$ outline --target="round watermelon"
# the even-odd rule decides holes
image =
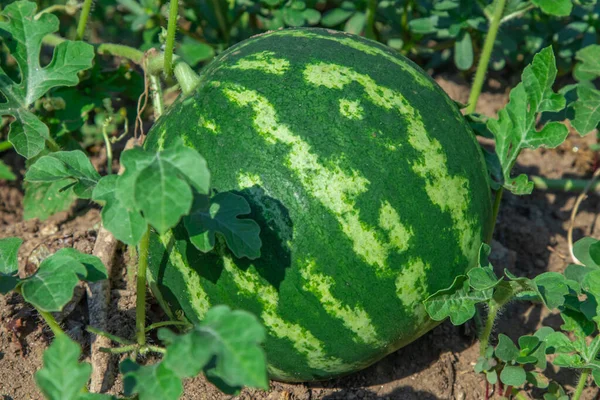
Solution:
[[[182,225],[165,235],[152,237],[149,270],[152,290],[170,313],[182,313],[192,322],[200,321],[210,307],[221,303],[256,314],[269,333],[265,345],[271,378],[286,381],[322,380],[357,371],[418,338],[437,324],[428,318],[422,302],[429,295],[450,285],[456,276],[476,265],[478,250],[489,228],[491,203],[484,159],[473,134],[454,102],[417,65],[381,44],[341,32],[319,29],[294,29],[272,32],[243,41],[223,53],[201,72],[201,86],[192,94],[177,101],[157,122],[147,137],[146,148],[157,150],[180,138],[207,159],[214,191],[232,191],[246,198],[252,209],[250,216],[261,226],[262,254],[257,260],[238,259],[223,246],[207,254],[201,253],[189,241]]]

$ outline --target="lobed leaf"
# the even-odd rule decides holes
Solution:
[[[567,127],[557,122],[548,123],[538,132],[535,127],[538,114],[548,111],[556,112],[562,110],[565,106],[565,96],[552,92],[552,85],[557,73],[555,58],[550,46],[537,53],[532,63],[526,67],[522,75],[522,82],[510,91],[510,102],[499,113],[498,119],[488,119],[487,126],[494,135],[496,144],[496,152],[500,161],[505,182],[504,187],[516,194],[523,194],[530,193],[533,188],[533,183],[529,181],[525,175],[521,175],[516,178],[511,178],[510,172],[521,150],[525,148],[536,148],[543,146],[552,148],[557,146],[564,141],[568,133]]]
[[[41,391],[48,400],[109,400],[114,398],[108,395],[87,393],[86,386],[92,371],[91,365],[87,363],[79,363],[81,352],[79,345],[63,334],[56,337],[53,342],[44,353],[43,358],[43,368],[39,370],[35,373],[35,380]]]
[[[487,301],[491,298],[493,291],[492,289],[482,291],[476,290],[470,290],[469,281],[466,276],[462,275],[457,277],[449,288],[441,290],[428,297],[424,302],[425,307],[428,314],[433,320],[440,321],[450,317],[451,321],[454,325],[461,325],[473,317],[476,311],[475,305]]]
[[[0,239],[0,294],[6,294],[17,286],[19,280],[17,275],[18,269],[18,251],[22,243],[22,239],[13,237],[11,238]]]
[[[97,257],[83,254],[74,249],[62,249],[42,262],[35,274],[21,281],[20,286],[23,298],[40,310],[50,312],[58,312],[67,304],[73,295],[73,291],[80,279],[86,279],[92,281],[106,279],[107,275],[105,267]]]
[[[533,4],[541,8],[544,13],[555,16],[569,16],[572,10],[573,5],[571,0],[532,0]]]
[[[118,176],[116,175],[109,175],[100,179],[93,191],[92,196],[93,200],[102,204],[101,216],[104,227],[108,230],[119,240],[128,245],[134,245],[139,243],[147,228],[147,224],[139,211],[128,209],[120,200],[116,193]]]
[[[3,180],[8,180],[13,181],[17,178],[11,170],[10,167],[0,160],[0,180],[5,179]]]
[[[142,212],[146,221],[162,234],[177,224],[182,216],[188,214],[192,205],[193,194],[192,189],[201,194],[208,194],[210,174],[205,161],[198,152],[185,146],[180,140],[162,152],[155,153],[136,148],[124,152],[120,159],[125,171],[116,182],[116,198],[128,212]]]
[[[182,392],[181,379],[192,377],[203,371],[206,375],[216,379],[211,381],[221,383],[220,389],[237,389],[246,386],[268,389],[268,381],[265,356],[261,346],[266,336],[264,329],[252,314],[241,310],[232,311],[226,306],[215,306],[208,311],[203,321],[186,334],[178,335],[166,329],[159,330],[159,336],[167,345],[166,354],[160,363],[148,366],[139,366],[130,361],[122,364],[121,368],[123,372],[128,395],[138,394],[141,400],[165,400],[178,399]]]
[[[190,236],[190,240],[197,248],[203,252],[211,251],[215,244],[215,234],[219,233],[223,235],[228,246],[237,258],[245,257],[255,259],[260,257],[260,250],[262,243],[260,237],[260,228],[254,220],[237,218],[241,215],[250,214],[250,206],[244,198],[230,192],[223,192],[212,197],[209,204],[201,204],[189,215],[184,218],[184,224]]]
[[[28,220],[34,218],[38,218],[43,221],[47,219],[54,214],[68,209],[76,198],[72,188],[68,185],[71,183],[67,178],[63,180],[45,183],[40,183],[24,182],[25,195],[23,201],[24,215],[24,219]]]
[[[64,41],[55,48],[52,60],[48,65],[42,68],[39,60],[43,37],[58,30],[59,20],[55,15],[47,12],[35,19],[37,7],[35,3],[24,0],[20,0],[7,5],[1,13],[0,29],[11,35],[6,42],[19,67],[21,79],[19,83],[14,82],[0,67],[0,90],[6,101],[0,104],[0,116],[12,116],[15,120],[11,123],[8,138],[17,152],[27,158],[34,157],[44,149],[46,139],[50,139],[48,127],[43,123],[29,110],[33,103],[54,87],[73,86],[80,82],[77,73],[91,67],[94,55],[93,46],[83,42]]]
[[[580,84],[577,87],[577,93],[578,99],[573,103],[573,107],[575,114],[575,118],[571,122],[572,125],[582,137],[596,128],[600,122],[600,91]]]
[[[58,181],[68,180],[72,184],[74,193],[81,198],[87,199],[91,198],[93,189],[100,179],[100,176],[91,163],[86,154],[79,150],[73,151],[62,151],[51,153],[38,159],[34,164],[30,166],[25,176],[25,180],[35,183],[50,183]]]

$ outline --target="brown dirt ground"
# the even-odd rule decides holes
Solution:
[[[447,321],[416,341],[363,371],[344,378],[325,382],[304,384],[287,384],[272,382],[270,391],[244,390],[238,399],[278,400],[341,399],[442,399],[475,400],[484,398],[485,387],[480,377],[473,372],[478,350],[472,324],[456,328]],[[505,196],[499,218],[494,246],[494,262],[499,271],[506,267],[518,274],[532,276],[545,271],[562,271],[567,264],[566,234],[570,212],[575,199],[573,195],[537,191],[528,197]],[[73,247],[91,254],[100,220],[98,210],[83,203],[44,222],[22,220],[20,183],[2,183],[0,190],[0,238],[18,236],[25,240],[18,257],[25,273],[31,273],[43,256],[63,247]],[[53,336],[32,309],[24,304],[17,294],[0,298],[0,394],[3,400],[42,399],[33,382],[33,374],[42,364],[42,354]],[[596,161],[587,147],[592,137],[585,139],[572,136],[566,144],[555,150],[526,151],[520,156],[518,168],[523,172],[554,178],[567,177],[589,177]],[[112,301],[109,325],[112,333],[133,338],[135,317],[134,304],[135,294],[126,254],[120,254],[112,282]],[[554,315],[550,315],[540,307],[513,303],[504,312],[496,329],[514,338],[533,331],[542,324],[558,328],[561,321]],[[600,203],[597,196],[591,195],[583,204],[576,220],[575,239],[589,235],[600,237]],[[72,312],[61,321],[72,337],[83,345],[85,358],[89,357],[85,326],[87,320],[85,298],[78,304],[72,305]],[[507,102],[508,83],[493,81],[481,97],[478,111],[491,116]],[[228,399],[199,376],[186,382],[184,400]],[[437,81],[456,101],[467,102],[468,84],[457,77],[439,76]],[[547,375],[572,389],[578,377],[573,372],[549,370]],[[22,171],[23,165],[15,155],[5,154],[4,161]],[[150,303],[148,318],[157,321],[162,315],[156,304]],[[597,389],[588,389],[583,398],[593,399]],[[112,391],[119,394],[122,385],[118,381]],[[538,399],[540,394],[529,394]]]

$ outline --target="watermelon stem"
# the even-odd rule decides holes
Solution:
[[[173,54],[175,39],[176,32],[177,28],[178,10],[178,0],[171,0],[170,5],[168,21],[167,34],[165,45],[164,58],[164,72],[167,77],[173,74]]]
[[[487,72],[496,37],[501,23],[506,1],[507,0],[495,0],[494,12],[490,19],[490,25],[480,57],[475,76],[468,101],[468,105],[466,109],[466,114],[470,114],[475,111],[479,95],[480,95]]]
[[[491,221],[491,228],[486,239],[486,244],[490,245],[493,238],[495,227],[497,222],[497,218],[499,211],[504,190],[501,186],[496,192],[493,207]]]
[[[138,346],[144,346],[146,342],[145,317],[146,315],[145,311],[146,301],[146,274],[148,263],[150,228],[147,227],[146,231],[139,244],[139,253],[137,278],[136,295],[136,335]]]
[[[536,189],[545,190],[550,190],[579,193],[580,192],[584,192],[590,183],[590,180],[580,179],[549,179],[538,176],[530,176],[531,181],[533,181]],[[600,191],[600,182],[595,182],[590,189],[592,191]]]
[[[82,40],[85,34],[86,27],[89,16],[91,9],[92,4],[92,0],[85,0],[83,4],[81,13],[76,32],[76,40]]]
[[[479,340],[480,342],[480,355],[484,357],[488,347],[491,334],[497,317],[500,310],[520,292],[525,289],[520,284],[506,281],[502,281],[498,286],[489,304],[487,319],[483,330],[480,334]]]
[[[3,151],[8,150],[13,148],[13,146],[11,142],[7,140],[8,141],[4,141],[0,142],[0,151]]]
[[[590,370],[591,369],[587,368],[582,370],[582,372],[579,378],[575,393],[572,399],[573,400],[579,400],[581,396],[586,385],[588,376],[589,376]]]
[[[365,37],[373,40],[377,40],[377,36],[375,28],[375,18],[377,9],[378,1],[376,0],[369,0],[367,8],[367,15],[366,17],[367,21],[365,31]]]

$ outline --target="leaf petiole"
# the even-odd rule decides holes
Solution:
[[[136,337],[138,345],[144,346],[146,342],[145,317],[146,281],[146,274],[148,263],[150,228],[149,225],[139,244],[139,255],[136,292]]]
[[[145,329],[146,333],[158,328],[169,326],[176,326],[191,327],[192,325],[187,322],[181,321],[162,321],[150,325]]]

